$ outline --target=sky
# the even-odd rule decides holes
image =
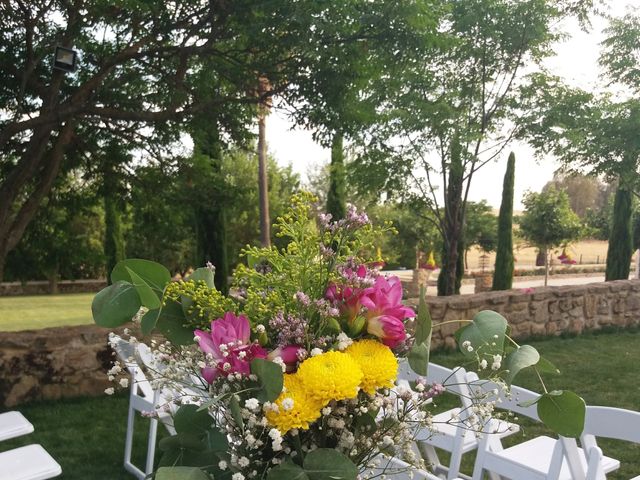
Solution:
[[[545,65],[551,73],[563,77],[571,85],[592,91],[598,88],[598,68],[597,61],[600,42],[603,38],[603,30],[607,24],[606,20],[598,17],[593,19],[592,28],[589,32],[582,31],[576,21],[569,21],[559,27],[571,36],[555,46],[556,55],[546,60]],[[328,163],[331,152],[312,141],[311,132],[300,129],[292,129],[292,125],[282,113],[274,112],[269,116],[267,126],[267,135],[269,150],[281,165],[292,165],[293,169],[305,179],[307,171],[317,165]],[[516,153],[516,164],[514,206],[516,210],[522,209],[521,199],[527,190],[539,191],[552,177],[559,165],[551,158],[540,160],[535,159],[533,150],[525,144],[513,142],[509,148]],[[483,167],[475,174],[470,191],[470,200],[474,201],[487,200],[490,205],[499,208],[502,191],[502,180],[506,167],[508,149],[503,157]],[[640,0],[610,0],[607,6],[609,13],[614,16],[622,16],[628,8],[640,7]]]

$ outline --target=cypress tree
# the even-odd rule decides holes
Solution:
[[[620,183],[616,191],[613,212],[613,217],[609,240],[607,256],[605,280],[609,281],[623,279],[628,279],[630,271],[630,264],[633,251],[632,220],[632,192]]]
[[[503,190],[498,222],[498,238],[492,290],[507,290],[512,288],[513,272],[514,266],[512,225],[513,217],[514,183],[515,161],[515,154],[511,152],[508,159],[507,167],[503,183]]]
[[[326,206],[327,212],[331,214],[334,220],[343,219],[346,213],[346,185],[344,159],[343,144],[343,135],[340,133],[336,133],[333,138],[331,153],[331,159],[329,179],[329,187]]]

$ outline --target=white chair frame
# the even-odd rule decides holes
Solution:
[[[469,418],[473,404],[473,393],[469,387],[469,381],[477,380],[477,376],[468,377],[467,372],[461,367],[450,369],[433,363],[429,363],[426,380],[428,384],[441,384],[445,386],[446,390],[460,397],[461,407],[449,410],[434,416],[432,430],[424,429],[416,438],[417,447],[423,457],[433,466],[434,472],[438,477],[452,480],[458,477],[465,478],[470,478],[459,472],[463,454],[477,449],[478,441],[474,432],[464,426],[464,422]],[[402,381],[414,381],[420,376],[411,370],[406,362],[400,363],[398,379]],[[519,427],[515,424],[500,421],[498,425],[501,438],[512,434],[518,431]],[[450,452],[451,456],[449,465],[445,465],[440,461],[436,448]],[[456,416],[460,418],[456,425],[450,422]],[[490,476],[494,480],[496,476]]]

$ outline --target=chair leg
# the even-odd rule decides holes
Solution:
[[[434,447],[424,442],[419,441],[415,442],[422,458],[430,465],[436,475],[443,478],[446,473],[446,469],[440,461],[436,451]]]
[[[145,472],[147,475],[153,473],[154,466],[155,448],[157,433],[158,420],[155,418],[151,418],[150,423],[148,440],[147,451],[147,455],[145,468]]]

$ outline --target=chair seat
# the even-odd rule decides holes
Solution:
[[[33,444],[0,453],[0,480],[45,480],[61,475],[62,471],[60,466],[46,451],[41,445]]]
[[[485,468],[502,476],[516,480],[527,478],[546,478],[550,468],[553,453],[557,440],[546,436],[540,436],[497,452],[486,452]],[[620,467],[620,461],[604,456],[602,463],[604,472],[608,473]],[[564,459],[558,480],[573,480],[566,460]],[[581,463],[586,472],[587,462],[583,450],[578,448]]]
[[[454,441],[458,428],[465,428],[456,424],[457,422],[450,423],[452,416],[457,416],[460,412],[460,408],[455,408],[436,415],[432,418],[433,426],[432,424],[433,433],[426,429],[421,430],[416,437],[416,441],[422,441],[437,448],[452,452]],[[464,436],[462,447],[463,454],[478,447],[478,442],[475,431],[467,430]],[[498,437],[503,438],[519,431],[519,425],[512,423],[498,420]]]
[[[6,440],[31,433],[34,431],[34,426],[19,412],[15,411],[11,411],[0,414],[0,441]]]

